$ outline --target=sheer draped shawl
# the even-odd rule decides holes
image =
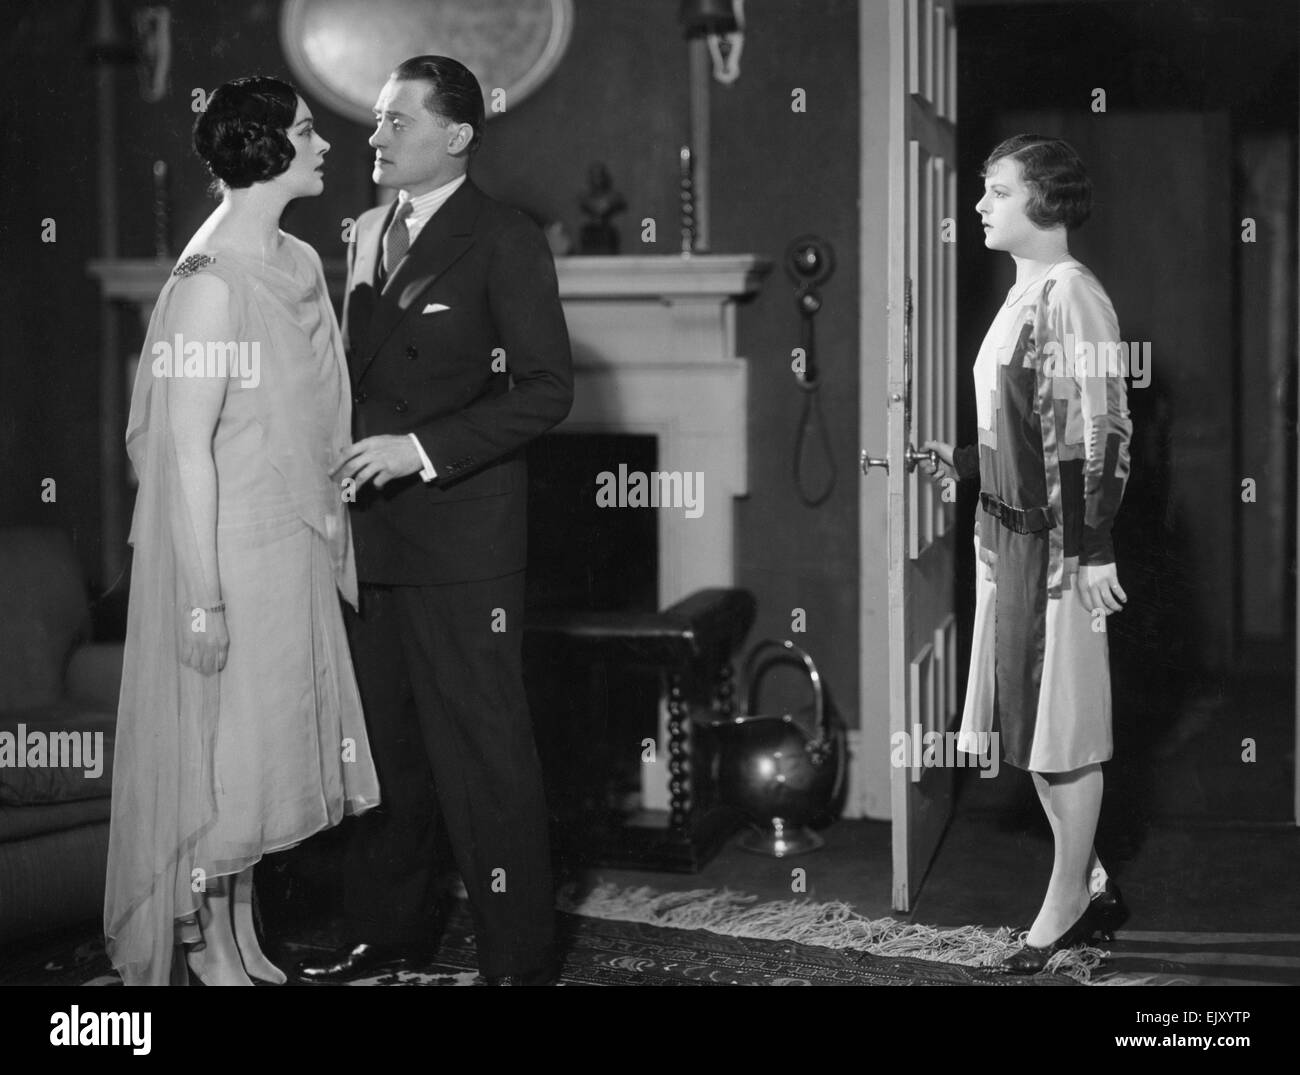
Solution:
[[[181,486],[169,404],[174,375],[158,375],[156,343],[172,344],[186,330],[173,314],[177,282],[197,271],[216,272],[230,287],[231,330],[239,341],[259,341],[261,360],[253,406],[264,436],[265,460],[282,478],[284,495],[329,551],[338,591],[356,607],[356,576],[346,509],[324,461],[303,448],[314,440],[303,428],[313,410],[293,391],[302,385],[279,360],[312,352],[302,338],[314,324],[330,353],[320,357],[336,396],[321,404],[335,413],[330,445],[336,451],[350,441],[350,398],[341,338],[317,254],[302,241],[286,236],[299,267],[294,274],[224,250],[187,258],[165,283],[152,314],[134,385],[125,443],[139,483],[129,541],[134,550],[123,674],[118,714],[104,920],[108,954],[126,984],[167,984],[180,965],[178,941],[198,939],[196,916],[202,902],[202,868],[195,852],[215,817],[213,751],[220,706],[220,675],[203,675],[180,663],[180,631],[188,627],[194,603],[183,580],[200,578],[198,544]],[[251,847],[248,862],[257,861],[262,849]]]

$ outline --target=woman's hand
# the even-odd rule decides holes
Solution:
[[[1090,613],[1097,609],[1102,609],[1107,615],[1121,611],[1127,597],[1118,581],[1116,566],[1113,562],[1107,564],[1080,566],[1077,571],[1075,583],[1079,598],[1085,609]]]
[[[225,668],[228,652],[229,640],[224,611],[210,611],[195,608],[187,614],[181,627],[180,657],[183,664],[205,675],[211,675]]]
[[[926,473],[936,484],[943,485],[949,481],[957,481],[957,476],[953,459],[953,446],[945,442],[937,441],[927,441],[921,447],[921,451],[933,451],[938,458],[938,462],[927,461],[922,464]]]

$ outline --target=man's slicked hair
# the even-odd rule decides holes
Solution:
[[[393,71],[391,77],[400,81],[422,81],[429,87],[422,103],[431,114],[451,123],[471,125],[474,133],[468,148],[471,155],[479,147],[485,122],[485,108],[481,87],[472,72],[457,60],[445,56],[423,55],[405,60]]]

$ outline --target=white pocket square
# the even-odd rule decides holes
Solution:
[[[450,307],[444,304],[438,303],[430,303],[423,308],[422,313],[425,314],[429,314],[441,312],[450,309]]]

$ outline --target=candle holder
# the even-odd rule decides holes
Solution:
[[[689,257],[696,251],[697,239],[697,224],[695,194],[694,166],[691,148],[683,145],[680,151],[680,181],[679,179],[681,253],[682,257]]]
[[[152,168],[154,243],[154,255],[160,260],[170,259],[168,176],[168,168],[166,162],[160,159],[154,161]]]

